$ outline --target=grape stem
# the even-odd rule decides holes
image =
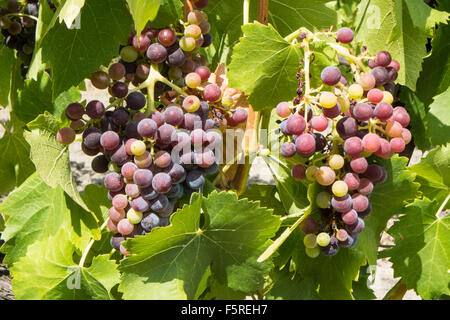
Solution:
[[[79,267],[82,268],[83,268],[85,261],[89,252],[92,247],[92,246],[96,240],[95,239],[91,239],[90,241],[83,252],[82,256],[79,263]],[[101,231],[106,227],[107,223],[108,220],[104,220],[106,221],[101,225],[100,230]]]
[[[180,87],[179,87],[171,82],[163,76],[159,72],[157,64],[151,63],[150,70],[148,78],[137,88],[140,89],[146,88],[148,95],[148,100],[146,114],[148,115],[152,112],[156,111],[155,105],[155,101],[154,90],[156,82],[162,82],[170,87],[180,95],[188,96]]]
[[[10,14],[6,14],[5,17],[14,16],[22,17],[26,17],[34,20],[37,22],[39,22],[39,19],[36,17],[28,14],[18,13],[8,13]]]
[[[249,14],[250,0],[244,0],[243,7],[243,25],[245,25],[249,23]]]

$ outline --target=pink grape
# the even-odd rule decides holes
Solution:
[[[369,204],[369,202],[368,198],[364,195],[357,193],[356,193],[352,195],[352,200],[353,202],[352,207],[355,211],[360,212],[366,210]]]
[[[347,184],[349,192],[350,191],[352,191],[358,189],[360,185],[360,180],[358,175],[354,173],[348,172],[350,173],[346,173],[343,179],[343,181]]]
[[[364,150],[368,152],[376,152],[380,147],[380,141],[379,136],[373,133],[369,133],[365,135],[362,140],[364,146]]]
[[[353,39],[354,35],[353,36],[353,32],[350,28],[344,27],[342,28],[340,28],[337,32],[337,40],[342,43],[346,44],[350,43]]]
[[[315,138],[312,134],[306,133],[304,133],[297,137],[297,138],[295,142],[296,149],[297,151],[301,156],[308,157],[314,152],[316,148],[316,143]]]
[[[203,96],[206,101],[213,102],[217,101],[221,98],[222,94],[222,89],[221,91],[220,87],[215,84],[210,84],[205,87],[203,92]]]
[[[128,219],[123,219],[118,222],[117,227],[118,232],[122,234],[123,235],[128,235],[133,232],[134,226],[132,223],[130,223]]]
[[[276,112],[278,116],[282,118],[286,118],[290,116],[292,113],[290,108],[290,104],[287,102],[281,102],[277,105],[276,110]]]
[[[363,150],[363,143],[361,139],[357,137],[351,137],[344,141],[344,149],[345,153],[349,155],[354,156],[360,155]]]
[[[328,127],[328,120],[324,115],[321,115],[317,116],[313,116],[311,120],[311,124],[313,129],[320,132],[325,131]]]
[[[389,137],[401,137],[402,133],[402,126],[399,122],[395,121],[388,123],[385,130]]]
[[[373,110],[371,106],[369,104],[365,103],[360,103],[356,104],[352,111],[355,118],[360,121],[366,121],[370,119],[373,115]]]
[[[393,114],[393,109],[391,104],[384,102],[380,102],[375,108],[374,112],[374,116],[379,119],[384,121],[385,120],[389,119]]]
[[[115,223],[119,222],[120,220],[125,218],[125,211],[122,209],[116,209],[115,207],[111,207],[108,212],[109,218]]]
[[[380,157],[386,157],[390,154],[391,150],[389,142],[385,139],[383,138],[379,138],[380,143],[380,147],[374,154]]]
[[[131,180],[132,180],[134,172],[137,170],[137,165],[131,162],[128,162],[124,164],[121,169],[121,173],[126,179]]]
[[[287,131],[291,134],[297,135],[301,135],[304,131],[306,128],[306,123],[303,117],[304,116],[302,116],[298,114],[294,114],[287,119],[286,127]]]
[[[366,171],[368,165],[367,160],[363,157],[355,157],[357,158],[353,158],[350,162],[350,166],[353,171],[357,173],[362,173]]]
[[[128,200],[126,196],[122,194],[118,194],[114,196],[112,200],[113,207],[117,209],[118,210],[122,210],[126,208],[128,204]]]
[[[371,193],[373,190],[374,186],[372,182],[367,178],[363,178],[360,180],[360,184],[357,190],[358,190],[359,193],[363,195],[367,195]]]
[[[390,147],[393,152],[397,152],[398,153],[402,152],[405,148],[405,141],[401,138],[397,137],[392,139],[391,139],[390,143]]]
[[[351,209],[350,210],[345,212],[341,214],[341,217],[344,223],[348,225],[352,225],[353,224],[357,221],[358,217],[358,213],[355,210]]]
[[[383,98],[383,92],[380,90],[376,88],[373,88],[375,89],[371,89],[367,94],[367,97],[368,101],[375,104],[381,102]]]

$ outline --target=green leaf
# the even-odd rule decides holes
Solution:
[[[295,75],[299,64],[301,53],[299,48],[290,44],[282,38],[278,32],[271,26],[266,26],[259,23],[252,23],[242,27],[244,34],[239,43],[235,46],[228,74],[227,75],[230,81],[230,86],[245,92],[249,96],[249,100],[255,110],[260,110],[270,108],[274,108],[281,100],[290,100],[298,85]]]
[[[80,25],[81,29],[67,29],[64,24],[57,24],[48,31],[42,42],[42,59],[52,69],[53,89],[53,98],[57,97],[60,93],[79,83],[96,71],[100,65],[108,65],[113,57],[117,56],[120,44],[125,44],[129,35],[131,18],[123,0],[86,0],[81,12]]]
[[[213,299],[218,300],[244,300],[246,295],[245,293],[230,289],[230,288],[225,285],[222,284],[218,281],[212,277],[211,277],[209,283],[210,281],[210,292],[207,294],[206,299],[211,300]]]
[[[427,122],[429,130],[428,131],[432,141],[433,145],[444,145],[449,142],[450,132],[450,117],[448,111],[448,107],[450,103],[450,86],[445,92],[435,97],[433,102],[430,106],[430,109],[427,115]]]
[[[146,25],[149,20],[152,21],[157,15],[160,4],[160,0],[127,0],[128,5],[131,13],[133,17],[136,33],[139,35]]]
[[[284,268],[283,270],[275,270],[272,275],[272,279],[274,283],[270,290],[267,294],[267,299],[272,300],[318,300],[319,296],[314,281],[310,278],[302,278],[297,274],[289,272],[288,268]]]
[[[362,0],[359,5],[356,21],[356,40],[364,43],[372,54],[384,50],[389,51],[393,59],[397,60],[401,64],[397,81],[415,91],[416,82],[422,67],[422,61],[426,54],[427,35],[419,28],[415,26],[406,5],[404,0]],[[420,22],[415,21],[416,24]]]
[[[11,73],[13,69],[14,55],[14,51],[7,47],[2,45],[0,48],[0,65],[2,66],[0,69],[0,106],[7,106],[9,101],[9,95],[11,84]]]
[[[26,256],[21,258],[11,269],[13,276],[13,285],[16,299],[25,300],[86,300],[90,299],[101,300],[110,299],[109,291],[119,280],[119,274],[116,263],[108,259],[107,255],[96,257],[89,268],[77,266],[72,257],[75,248],[67,236],[63,228],[57,234],[36,242],[30,246]]]
[[[2,178],[2,182],[0,185],[0,195],[11,191],[15,186],[19,186],[29,176],[35,171],[35,167],[29,158],[30,148],[29,146],[23,137],[23,130],[19,129],[15,127],[12,132],[9,130],[5,131],[4,135],[0,140],[0,175]]]
[[[51,187],[61,186],[66,193],[71,197],[84,209],[89,211],[83,200],[78,192],[72,175],[70,169],[68,147],[56,141],[56,134],[59,129],[59,122],[52,116],[47,111],[44,115],[40,115],[33,121],[27,124],[32,131],[28,132],[24,132],[25,139],[31,145],[31,159],[35,165],[38,172],[46,183]]]
[[[158,13],[156,17],[150,24],[151,27],[158,28],[163,28],[173,23],[176,23],[178,20],[183,18],[183,1],[179,0],[160,0],[160,5]]]
[[[274,210],[274,214],[279,215],[285,215],[285,210],[279,198],[276,187],[272,185],[256,184],[252,184],[247,187],[246,191],[242,194],[240,198],[246,198],[251,201],[259,201],[262,207],[270,208]]]
[[[245,200],[238,200],[235,194],[231,192],[212,192],[208,197],[203,199],[195,193],[190,204],[177,211],[171,219],[171,225],[164,228],[158,228],[145,236],[138,236],[127,241],[125,245],[131,254],[128,258],[122,261],[119,268],[122,273],[121,283],[119,290],[124,292],[124,299],[193,299],[199,284],[209,266],[218,281],[232,289],[236,289],[234,270],[246,271],[250,277],[253,262],[249,264],[248,259],[272,237],[279,226],[279,222],[277,218],[271,215],[271,210],[259,207],[257,203]],[[201,208],[205,218],[201,221]]]
[[[52,83],[49,75],[45,72],[40,72],[37,77],[37,80],[25,80],[24,88],[18,92],[18,98],[14,106],[13,111],[22,122],[29,122],[36,118],[40,114],[46,111],[53,114],[54,108],[52,101],[52,96],[51,89]]]
[[[264,156],[263,158],[267,164],[275,180],[276,186],[282,202],[287,213],[290,214],[297,213],[306,209],[310,204],[309,200],[307,197],[308,185],[302,182],[296,181],[291,177],[290,170],[286,165],[286,164],[280,161],[282,159],[277,159],[271,155],[269,156]]]
[[[59,23],[65,22],[67,28],[70,28],[75,20],[79,14],[85,3],[85,0],[66,0],[63,5],[60,11],[59,16]]]
[[[415,174],[405,168],[409,159],[396,155],[388,160],[381,160],[377,162],[387,170],[387,178],[384,183],[376,185],[370,197],[370,202],[372,206],[372,213],[365,219],[365,229],[359,236],[359,240],[356,247],[364,252],[368,260],[370,265],[376,265],[377,254],[381,232],[385,229],[388,221],[393,216],[402,212],[404,208],[405,201],[415,198],[419,185],[418,183],[413,182],[415,178]]]
[[[337,255],[330,257],[319,255],[319,257],[313,259],[308,257],[305,253],[305,248],[302,241],[304,235],[298,227],[295,231],[303,235],[297,243],[297,247],[293,251],[293,260],[295,263],[296,270],[303,279],[310,279],[313,281],[321,299],[353,299],[352,293],[353,281],[357,276],[359,272],[360,266],[365,265],[366,261],[364,254],[359,250],[355,248],[340,248]]]
[[[369,280],[368,278],[370,274],[366,266],[364,266],[360,268],[359,276],[357,281],[353,281],[353,296],[354,296],[356,300],[371,300],[376,299],[376,297],[373,290],[369,287]]]
[[[446,197],[450,188],[450,174],[449,170],[450,156],[450,148],[448,145],[445,147],[437,148],[429,152],[426,157],[421,159],[420,163],[410,167],[409,169],[416,174],[416,181],[420,183],[420,190],[430,199],[434,198],[437,194],[442,193]]]
[[[326,6],[327,0],[313,0],[309,1],[287,0],[272,0],[269,6],[269,21],[281,34],[286,35],[302,27],[305,27],[313,31],[316,31],[330,28],[332,25],[336,25],[337,21],[336,11]]]
[[[85,210],[75,210],[73,204],[68,203],[64,193],[60,187],[54,188],[48,187],[38,173],[34,173],[17,189],[7,197],[0,207],[0,212],[6,217],[6,227],[2,236],[6,242],[2,248],[2,252],[6,253],[5,263],[11,265],[18,261],[19,258],[25,255],[29,246],[35,242],[43,239],[51,235],[55,235],[61,228],[65,228],[68,235],[76,247],[80,250],[84,249],[91,237],[99,238],[99,234],[98,226],[90,215]],[[68,204],[72,211],[67,208]]]
[[[442,23],[446,23],[449,17],[449,13],[442,11],[437,10],[432,8],[423,1],[421,0],[409,0],[405,2],[413,23],[415,27],[419,28],[423,32],[429,34],[431,37],[433,34],[433,30],[436,24]]]
[[[447,250],[450,246],[450,216],[447,215],[437,219],[436,215],[441,204],[436,201],[425,200],[417,200],[413,203],[407,206],[404,211],[405,215],[388,230],[395,238],[396,246],[391,249],[382,252],[382,257],[390,257],[394,270],[394,277],[402,277],[402,282],[405,283],[408,289],[414,288],[419,295],[424,299],[430,299],[439,298],[442,294],[450,295],[450,290],[448,286],[450,282],[450,274],[447,272],[450,265],[450,257]]]
[[[450,84],[450,58],[448,54],[450,48],[450,44],[448,40],[450,37],[450,25],[440,25],[436,32],[436,34],[431,43],[432,48],[431,55],[424,60],[421,73],[417,83],[417,94],[420,98],[427,106],[432,103],[433,97],[447,90]]]
[[[430,137],[428,135],[428,129],[426,125],[426,117],[427,119],[426,107],[419,97],[412,90],[405,86],[401,86],[398,97],[408,111],[410,118],[411,127],[410,130],[415,144],[419,149],[424,150],[428,149],[431,145]]]
[[[0,232],[3,232],[5,227],[5,223],[3,215],[0,213]]]

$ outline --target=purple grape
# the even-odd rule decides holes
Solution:
[[[159,212],[163,210],[169,205],[169,201],[166,195],[160,194],[155,199],[150,202],[150,209],[153,211],[158,213]]]
[[[104,173],[108,171],[109,160],[103,155],[99,155],[93,159],[91,163],[92,170],[98,173]]]
[[[248,114],[246,110],[242,108],[237,108],[233,114],[232,117],[234,122],[238,124],[244,123],[247,120]]]
[[[105,113],[105,108],[102,102],[101,102],[97,100],[93,100],[88,103],[86,107],[86,114],[92,119],[100,119]]]
[[[304,157],[308,157],[314,153],[316,148],[316,143],[315,136],[311,134],[307,133],[303,133],[296,139],[295,144],[296,150],[300,155]]]
[[[356,193],[352,195],[352,207],[355,211],[359,212],[363,212],[364,211],[368,208],[369,204],[369,202],[368,198],[364,195],[357,193]]]
[[[172,142],[177,140],[176,130],[175,129],[172,125],[168,124],[164,124],[157,129],[156,137],[156,141],[159,143],[163,145],[168,145]]]
[[[178,126],[182,123],[184,119],[184,115],[183,110],[179,107],[175,105],[170,105],[172,106],[167,107],[164,112],[164,119],[166,123],[171,125],[174,126]]]
[[[172,185],[172,180],[169,174],[168,174],[164,172],[159,172],[161,173],[158,173],[153,177],[152,184],[153,189],[160,194],[162,194],[167,193],[170,189]]]
[[[142,137],[147,138],[153,138],[157,130],[157,125],[155,121],[149,118],[145,118],[139,122],[137,127],[137,131]]]
[[[126,99],[127,105],[127,107],[133,110],[137,110],[135,111],[142,109],[146,104],[146,100],[145,96],[141,93],[137,91],[136,91],[129,94],[128,95]]]
[[[347,225],[346,228],[346,229],[351,236],[356,235],[363,231],[365,225],[364,221],[360,218],[358,218],[357,222],[351,225]]]
[[[100,130],[94,127],[90,127],[84,131],[82,137],[84,146],[89,149],[98,149],[100,146],[100,140],[102,135]]]
[[[125,147],[122,143],[122,145],[118,146],[115,150],[111,152],[111,161],[112,161],[119,166],[121,166],[123,165],[130,160],[130,156],[126,153]]]
[[[189,172],[186,177],[186,182],[189,188],[196,190],[200,189],[204,184],[205,183],[205,179],[203,174],[201,171],[195,170],[193,170]]]
[[[143,188],[150,187],[148,186],[152,185],[152,180],[154,179],[153,175],[151,171],[147,169],[138,169],[134,172],[133,179],[134,183],[140,187]]]
[[[337,40],[342,43],[346,44],[350,43],[353,39],[354,35],[353,36],[353,32],[350,28],[344,27],[342,28],[340,28],[337,33]]]
[[[354,118],[348,117],[342,117],[337,123],[336,127],[337,131],[342,139],[347,139],[353,136],[355,136],[358,130],[358,126],[356,121]]]
[[[120,142],[120,138],[118,134],[116,132],[112,131],[106,131],[101,135],[100,142],[101,146],[106,150],[113,150],[118,146]]]
[[[141,194],[144,199],[149,201],[155,199],[158,195],[158,193],[150,186],[146,188],[141,188],[140,191]]]
[[[141,226],[145,231],[150,232],[153,228],[157,227],[160,222],[160,218],[155,214],[154,213],[150,213],[150,214],[144,216],[140,224]]]
[[[107,174],[104,180],[104,184],[107,189],[114,192],[120,191],[123,187],[124,183],[123,181],[123,177],[119,174],[115,172],[113,172],[108,174]]]
[[[147,50],[146,55],[149,60],[153,63],[157,64],[161,63],[165,61],[168,55],[167,49],[162,45],[158,43],[153,43],[155,44],[151,44]]]
[[[325,68],[324,68],[321,73],[321,79],[323,83],[327,85],[332,86],[336,85],[340,81],[341,77],[341,74],[340,69],[334,66],[329,66]]]
[[[84,114],[85,111],[83,105],[82,105],[79,103],[72,103],[68,105],[65,111],[66,116],[70,119],[73,120],[77,120],[81,119]]]
[[[390,82],[390,77],[388,72],[385,67],[376,66],[372,71],[371,73],[374,77],[376,81],[376,84],[377,86],[386,84],[386,83]]]
[[[202,119],[201,118],[198,114],[192,113],[188,113],[184,114],[184,120],[183,127],[186,129],[190,131],[194,130],[195,127],[201,127],[202,123]]]
[[[283,157],[290,157],[294,156],[296,152],[296,148],[294,143],[290,142],[285,142],[287,143],[283,143],[280,149],[280,152]]]
[[[351,197],[348,194],[342,197],[338,197],[334,196],[331,201],[332,207],[338,212],[345,212],[349,211],[352,207],[353,202]]]
[[[327,118],[331,118],[331,119],[335,118],[341,114],[341,108],[339,103],[335,103],[337,104],[333,107],[331,108],[323,108],[323,113]]]
[[[118,81],[112,86],[111,91],[112,96],[119,98],[125,98],[128,93],[128,86],[123,82]]]
[[[136,198],[131,201],[131,208],[132,208],[136,211],[140,212],[144,212],[148,210],[149,208],[149,204],[147,200],[146,200],[141,196]]]
[[[321,251],[322,254],[326,256],[333,256],[337,254],[339,250],[339,242],[336,237],[332,236],[330,239],[330,242],[327,246],[323,247],[319,247]]]
[[[128,139],[129,138],[142,139],[138,131],[138,122],[134,121],[130,121],[126,126],[125,129],[125,133]]]

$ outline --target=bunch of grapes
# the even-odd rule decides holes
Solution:
[[[62,128],[55,137],[60,143],[69,144],[75,140],[77,134],[81,134],[81,146],[84,153],[93,157],[92,168],[97,173],[107,173],[103,182],[109,191],[108,198],[112,202],[107,223],[107,229],[115,234],[111,239],[111,246],[125,255],[129,254],[121,244],[127,238],[151,232],[153,228],[168,226],[170,216],[176,209],[180,198],[202,190],[205,180],[205,175],[214,174],[218,171],[220,159],[216,154],[216,149],[222,147],[223,139],[220,129],[228,118],[227,125],[239,125],[247,120],[247,111],[242,108],[230,109],[234,102],[218,85],[208,82],[211,72],[204,64],[206,60],[196,51],[202,46],[210,44],[209,25],[203,12],[196,10],[189,13],[183,35],[177,39],[177,31],[170,28],[160,29],[146,28],[140,36],[131,35],[129,45],[120,49],[120,60],[111,64],[107,71],[98,71],[92,75],[91,82],[97,89],[108,89],[111,96],[109,107],[97,100],[89,101],[85,106],[77,101],[67,106],[65,114],[70,121],[70,126]],[[142,93],[148,91],[148,85],[140,89],[139,84],[147,80],[150,68],[158,68],[160,75],[164,69],[169,71],[165,86],[155,86],[155,91],[161,91],[160,105],[155,109]],[[171,90],[176,83],[181,84],[187,94],[181,94],[176,90]],[[130,83],[138,87],[131,88]]]
[[[4,37],[4,42],[7,47],[17,50],[17,55],[22,61],[22,76],[25,77],[29,67],[33,53],[35,42],[36,21],[34,17],[38,17],[39,9],[39,2],[36,0],[27,0],[22,3],[15,0],[9,0],[6,8],[0,8],[0,26],[2,34]]]
[[[355,245],[359,234],[364,228],[364,220],[371,212],[370,195],[376,185],[385,182],[388,173],[379,163],[378,158],[388,159],[396,153],[402,152],[411,140],[411,132],[406,128],[411,120],[404,106],[393,106],[394,98],[390,90],[398,75],[399,63],[391,58],[389,52],[381,51],[374,57],[366,57],[371,72],[353,73],[354,82],[350,85],[337,66],[329,66],[323,69],[321,76],[323,86],[317,90],[311,90],[311,94],[305,98],[302,77],[302,73],[298,73],[299,84],[298,95],[292,103],[282,102],[277,105],[276,112],[280,119],[280,130],[288,141],[281,145],[280,154],[295,163],[291,171],[291,176],[296,180],[315,181],[324,188],[317,196],[315,200],[321,211],[321,218],[307,217],[301,224],[302,230],[307,234],[304,239],[307,256],[314,258],[321,253],[327,256],[336,255],[340,247],[351,247]],[[342,43],[351,43],[354,33],[349,28],[342,28],[337,33],[337,40]]]

